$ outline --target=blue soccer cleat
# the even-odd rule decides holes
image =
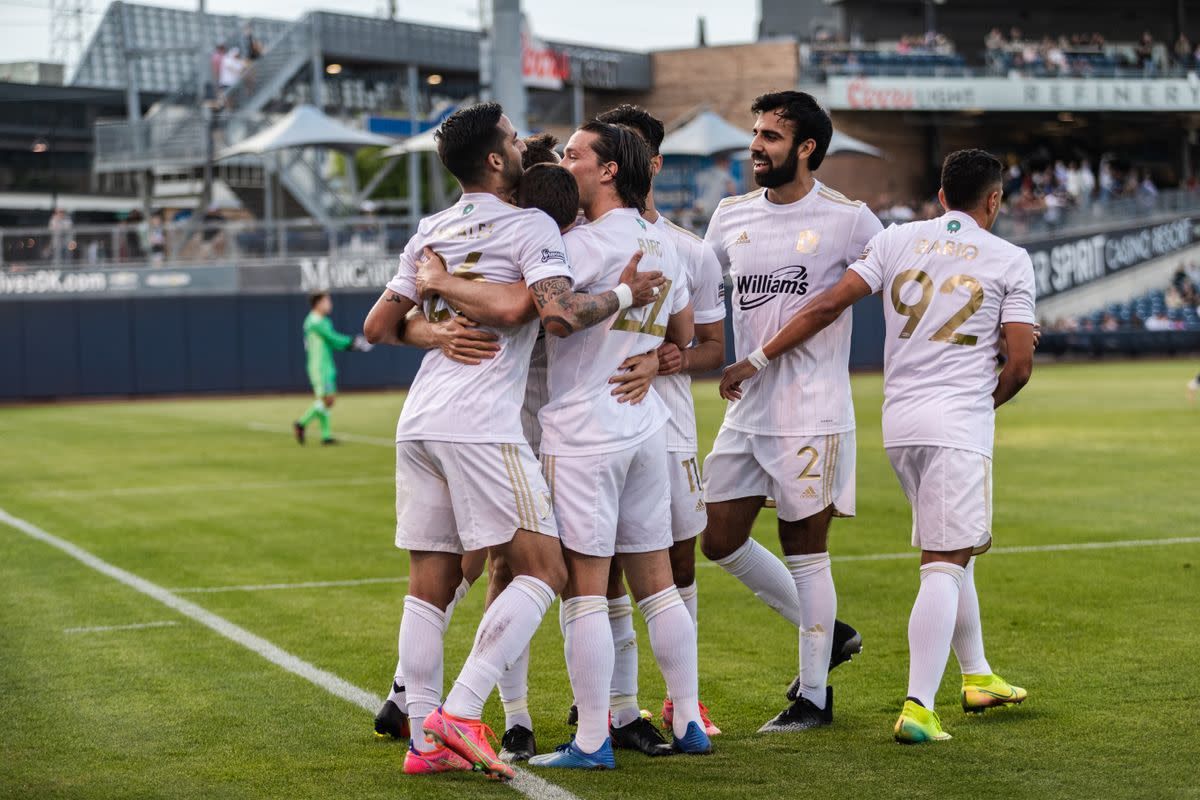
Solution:
[[[529,759],[528,764],[535,767],[596,770],[608,770],[615,769],[615,762],[611,740],[606,738],[604,743],[596,752],[589,754],[585,753],[576,746],[574,741],[558,746],[553,753],[535,756]]]
[[[688,723],[684,738],[673,737],[672,747],[675,752],[690,755],[706,755],[712,753],[712,745],[709,737],[705,732],[704,728],[694,721]]]

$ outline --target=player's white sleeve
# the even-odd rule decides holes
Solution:
[[[883,227],[876,215],[864,204],[859,207],[858,215],[846,246],[845,263],[850,265],[860,258],[870,240],[882,231]]]
[[[720,217],[720,208],[719,206],[710,219],[704,240],[707,245],[711,248],[717,259],[723,277],[728,275],[730,268],[729,256],[724,244],[721,232]]]
[[[391,291],[406,298],[419,305],[421,301],[416,285],[417,262],[420,251],[418,244],[418,233],[409,240],[400,256],[397,272],[388,282],[386,288]]]
[[[570,231],[562,237],[566,248],[567,259],[574,277],[574,291],[584,293],[589,292],[592,286],[597,280],[604,265],[602,254],[595,253],[592,244],[594,238],[585,226]],[[632,251],[627,257],[632,257]]]
[[[886,264],[884,256],[885,244],[894,226],[885,231],[880,231],[865,244],[858,258],[849,265],[849,269],[857,273],[869,286],[873,294],[880,292],[885,280]]]
[[[568,260],[566,247],[558,228],[550,217],[541,211],[527,215],[522,221],[521,231],[514,237],[513,261],[522,272],[527,286],[548,278],[561,276],[572,277],[572,272]]]
[[[704,241],[699,248],[700,260],[697,271],[695,293],[691,300],[696,324],[708,324],[721,321],[725,318],[724,285],[721,265],[713,249],[708,243]]]
[[[1035,311],[1036,293],[1034,272],[1030,257],[1026,251],[1021,250],[1020,255],[1009,268],[1005,278],[1006,288],[1000,309],[1000,324],[1012,322],[1033,324],[1036,322]]]
[[[669,309],[671,314],[677,314],[686,308],[692,300],[685,280],[681,279],[672,283]]]

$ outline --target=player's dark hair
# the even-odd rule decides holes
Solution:
[[[526,148],[522,158],[522,167],[527,170],[537,164],[558,164],[559,160],[554,149],[558,143],[558,139],[550,133],[544,133],[534,134],[524,138]]]
[[[502,152],[505,137],[498,126],[503,112],[500,104],[489,102],[475,104],[455,111],[442,123],[435,136],[439,158],[448,171],[462,184],[471,184],[483,179],[488,154]]]
[[[662,121],[651,115],[648,111],[641,107],[629,104],[622,104],[597,116],[596,119],[601,122],[623,125],[633,129],[641,134],[650,152],[651,157],[659,155],[659,149],[665,136],[665,129]]]
[[[601,163],[615,163],[617,167],[614,182],[617,193],[625,207],[635,208],[640,212],[645,212],[646,200],[651,188],[650,154],[647,145],[639,134],[627,127],[593,120],[581,126],[580,130],[596,135],[591,146]]]
[[[329,296],[329,292],[325,291],[311,292],[308,298],[310,306],[311,310],[323,299]]]
[[[794,150],[798,150],[807,139],[812,139],[815,144],[813,151],[807,159],[809,171],[816,171],[823,161],[832,137],[833,128],[831,118],[810,94],[790,90],[763,94],[754,99],[751,108],[752,113],[759,114],[773,112],[781,119],[792,121],[794,128]]]
[[[977,149],[965,149],[950,153],[944,160],[941,176],[941,185],[949,209],[966,211],[976,208],[990,192],[1003,183],[1003,166],[999,159],[985,151]]]
[[[579,208],[579,196],[578,185],[574,177],[564,168],[556,164],[536,163],[524,172],[519,185],[516,204],[523,208],[537,208],[551,217],[561,230],[575,221]]]

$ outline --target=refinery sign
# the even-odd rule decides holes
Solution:
[[[829,107],[836,110],[933,111],[1200,111],[1200,80],[1178,79],[1069,79],[937,77],[917,78],[857,77],[838,76],[828,78]]]

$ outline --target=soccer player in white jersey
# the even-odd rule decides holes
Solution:
[[[739,398],[732,399],[704,469],[708,525],[702,536],[702,551],[799,629],[800,673],[792,704],[759,730],[765,732],[800,730],[832,723],[832,692],[827,686],[828,670],[862,645],[851,627],[836,623],[842,634],[835,647],[836,596],[827,546],[831,518],[855,514],[855,425],[848,370],[852,318],[848,313],[802,348],[787,352],[769,364],[762,360],[760,346],[816,294],[834,285],[882,225],[866,206],[824,186],[813,174],[823,159],[833,132],[830,118],[809,94],[786,91],[759,96],[750,108],[757,116],[751,150],[757,192],[721,201],[705,237],[732,276],[732,309],[737,357],[761,364],[762,374]],[[752,523],[768,496],[776,500],[783,562],[750,537]]]
[[[694,334],[686,277],[672,243],[641,216],[651,182],[649,154],[638,133],[622,126],[593,121],[578,129],[566,145],[563,165],[575,176],[588,225],[575,227],[563,237],[579,288],[601,293],[614,284],[622,267],[617,255],[632,246],[641,248],[645,262],[667,279],[658,302],[646,310],[618,313],[613,320],[574,337],[547,341],[549,401],[541,410],[543,470],[550,485],[568,570],[563,606],[567,666],[578,709],[578,728],[572,740],[552,753],[531,758],[530,766],[584,769],[613,769],[615,764],[609,730],[609,693],[615,655],[605,595],[612,557],[618,556],[648,627],[653,650],[676,705],[673,748],[686,754],[712,751],[699,717],[695,628],[672,579],[668,551],[671,544],[669,470],[665,429],[669,411],[653,390],[640,404],[620,404],[608,391],[608,379],[625,359],[669,341],[686,348]]]
[[[890,461],[913,510],[912,544],[921,549],[920,588],[908,624],[910,659],[908,697],[893,732],[897,742],[913,743],[948,739],[933,704],[952,647],[962,670],[961,704],[968,713],[1025,700],[1026,691],[993,674],[984,653],[978,598],[973,578],[975,557],[991,547],[992,497],[991,474],[995,410],[1016,395],[1031,376],[1035,338],[1035,282],[1029,254],[988,232],[1001,209],[1002,164],[980,149],[951,153],[944,161],[939,199],[947,212],[936,219],[892,227],[876,236],[838,284],[814,299],[760,349],[770,363],[803,346],[860,298],[882,291],[886,328],[883,419],[883,440]],[[754,364],[745,359],[728,368],[721,384],[722,394],[748,393],[763,376]],[[1009,356],[997,377],[995,359],[1002,338]]]
[[[695,321],[695,341],[684,349],[668,342],[660,346],[660,373],[653,386],[672,414],[667,424],[667,449],[670,456],[671,482],[671,527],[674,541],[670,551],[673,578],[693,622],[698,627],[698,602],[695,575],[695,543],[707,524],[698,459],[695,410],[691,389],[691,375],[708,373],[723,366],[725,350],[724,323],[725,311],[722,269],[711,247],[695,234],[671,222],[655,208],[653,183],[643,216],[673,243],[683,263]],[[655,729],[641,717],[637,696],[638,674],[638,653],[630,603],[619,566],[614,565],[608,586],[609,614],[616,654],[611,690],[612,738],[616,747],[632,747],[651,754],[664,743]],[[640,134],[650,151],[652,176],[657,176],[663,166],[659,148],[666,132],[663,123],[643,108],[625,104],[598,115],[598,121],[628,126]],[[703,703],[699,706],[707,735],[720,734]],[[672,725],[673,705],[669,696],[663,702],[662,717],[665,728]]]
[[[512,768],[499,760],[486,739],[489,732],[480,719],[484,703],[505,667],[521,654],[566,578],[549,491],[521,430],[519,414],[536,326],[532,320],[497,330],[498,355],[471,367],[447,359],[439,349],[427,353],[404,405],[397,428],[397,545],[410,551],[410,581],[399,635],[409,717],[427,735],[413,737],[404,772],[420,774],[472,768],[502,780],[513,777]],[[504,284],[524,279],[537,294],[539,314],[551,335],[563,336],[604,320],[637,300],[653,300],[661,274],[636,272],[637,256],[631,259],[614,291],[593,295],[571,292],[571,273],[557,226],[540,211],[520,209],[505,202],[521,173],[521,141],[498,105],[489,102],[459,110],[443,123],[438,134],[439,159],[464,187],[456,205],[423,220],[402,255],[397,273],[363,324],[369,341],[400,344],[407,313],[421,303],[429,320],[452,316],[454,310],[438,297],[422,298],[416,287],[416,260],[437,250],[456,270]],[[473,648],[451,691],[440,706],[445,612],[462,580],[461,553],[489,547],[502,548],[515,577],[484,615]]]

